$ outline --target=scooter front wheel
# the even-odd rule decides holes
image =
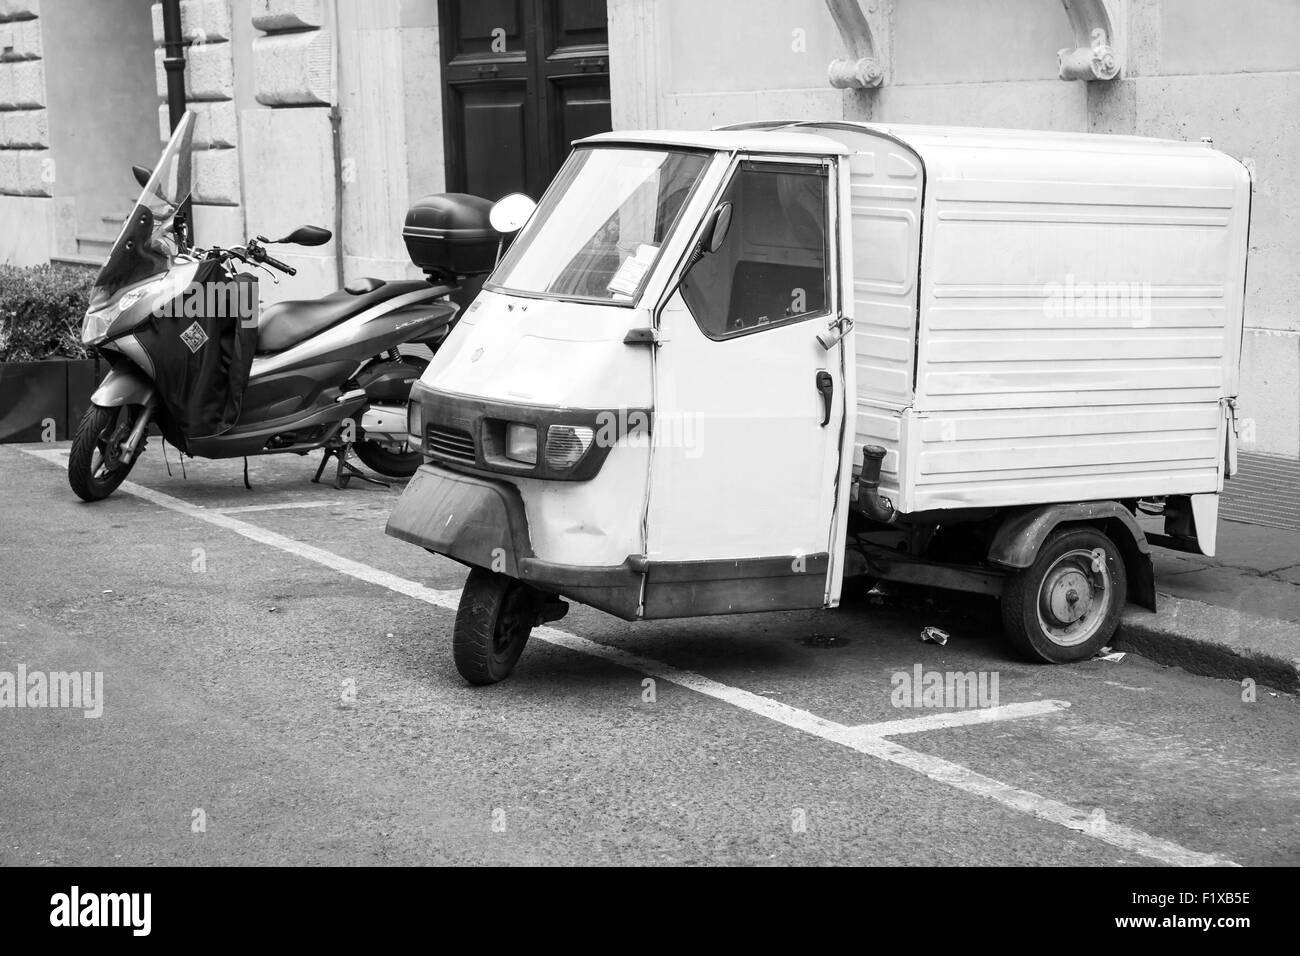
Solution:
[[[458,672],[469,682],[476,685],[493,684],[507,677],[513,670],[526,644],[537,616],[537,603],[534,590],[527,585],[506,575],[480,568],[472,568],[466,581],[458,608],[453,635],[453,656]]]
[[[122,462],[119,452],[121,443],[126,440],[143,410],[143,406],[133,405],[110,407],[92,405],[83,416],[74,437],[68,461],[68,474],[70,486],[81,499],[88,502],[101,500],[112,494],[125,479],[139,456],[139,448],[129,461]]]

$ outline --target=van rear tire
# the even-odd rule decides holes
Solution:
[[[1076,526],[1056,529],[1043,544],[1034,564],[1011,577],[1004,589],[1001,602],[1004,631],[1011,644],[1027,659],[1050,663],[1068,663],[1089,659],[1111,640],[1117,630],[1127,598],[1126,569],[1121,551],[1110,538],[1096,528]]]
[[[504,679],[512,672],[526,644],[538,615],[538,604],[535,590],[522,582],[503,574],[476,567],[471,569],[462,592],[453,632],[453,655],[455,664],[461,676],[474,685],[489,685]]]

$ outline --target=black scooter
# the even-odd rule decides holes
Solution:
[[[318,481],[332,456],[337,462],[335,485],[343,488],[352,476],[377,483],[349,461],[351,450],[374,471],[392,478],[410,477],[422,460],[407,444],[406,400],[427,362],[401,353],[397,347],[414,342],[436,350],[454,322],[458,308],[446,298],[456,287],[423,280],[397,281],[362,279],[321,299],[281,302],[259,314],[257,267],[294,275],[296,270],[268,253],[263,236],[233,248],[193,248],[182,212],[191,191],[191,155],[194,115],[187,112],[153,171],[135,168],[143,190],[95,283],[83,325],[83,341],[111,365],[75,435],[69,459],[69,481],[76,494],[86,501],[104,499],[121,484],[144,449],[150,423],[156,423],[165,439],[189,456],[219,459],[326,449],[314,480]],[[277,242],[313,246],[330,241],[330,231],[305,225]]]

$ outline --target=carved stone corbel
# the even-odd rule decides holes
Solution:
[[[1114,48],[1115,33],[1111,17],[1104,0],[1062,0],[1073,29],[1076,45],[1075,49],[1065,48],[1058,51],[1059,76],[1061,80],[1104,81],[1115,79],[1120,73],[1119,57]]]
[[[867,89],[881,86],[884,79],[884,71],[874,45],[871,28],[859,0],[826,0],[827,7],[845,44],[850,56],[833,60],[828,67],[828,78],[831,86],[840,89]]]

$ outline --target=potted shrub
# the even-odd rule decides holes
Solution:
[[[94,272],[76,267],[46,265],[22,268],[0,264],[0,443],[69,439],[86,408],[97,381],[97,361],[88,357],[79,335]]]

